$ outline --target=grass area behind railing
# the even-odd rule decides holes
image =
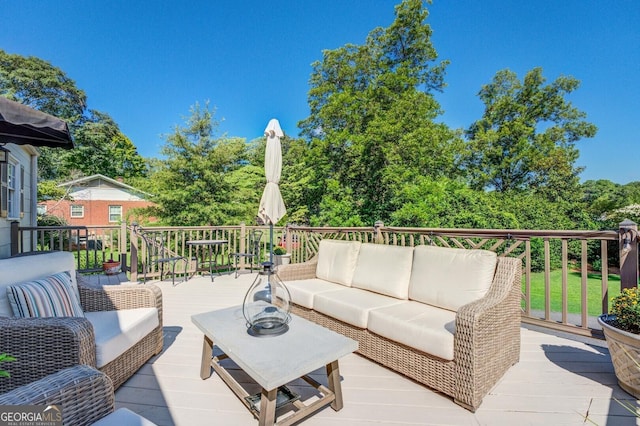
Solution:
[[[567,273],[567,301],[568,313],[577,314],[581,313],[581,275],[579,271],[572,272]],[[602,294],[601,285],[601,274],[597,273],[589,273],[587,277],[587,290],[588,294],[595,297],[588,297],[588,316],[599,316],[602,312],[602,305],[601,300],[596,296]],[[544,272],[531,273],[531,310],[544,311],[545,295],[545,285]],[[562,312],[562,270],[554,270],[550,272],[551,312]],[[620,275],[608,274],[608,291],[609,301],[614,297],[620,293]],[[523,292],[524,290],[524,277],[523,279]]]

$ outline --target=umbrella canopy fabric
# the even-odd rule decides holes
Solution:
[[[276,224],[286,213],[286,209],[279,188],[282,166],[282,158],[280,137],[284,136],[277,119],[271,119],[268,124],[265,130],[265,135],[267,139],[265,155],[265,172],[267,183],[263,192],[259,207],[258,216],[265,224]]]
[[[9,143],[21,145],[44,146],[49,147],[70,149],[75,148],[66,122],[53,116],[34,109],[27,106],[0,96],[0,144]]]

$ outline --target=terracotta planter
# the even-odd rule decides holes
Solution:
[[[615,316],[606,314],[598,317],[598,322],[602,327],[613,363],[615,373],[620,387],[637,399],[640,399],[640,335],[627,332],[614,327],[608,323],[615,318]]]
[[[121,268],[121,263],[116,261],[109,261],[107,262],[103,262],[103,270],[106,275],[115,275],[119,273]]]

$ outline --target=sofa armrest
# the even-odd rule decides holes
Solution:
[[[2,369],[9,371],[10,377],[0,379],[0,393],[2,393],[31,382],[68,367],[80,364],[95,366],[96,360],[95,337],[93,327],[87,319],[79,317],[65,317],[63,318],[0,318],[0,350],[16,358],[16,361],[2,363]]]
[[[56,405],[61,409],[63,422],[67,425],[89,425],[114,411],[115,405],[114,390],[110,379],[103,373],[91,367],[84,365],[78,365],[57,372],[8,392],[0,395],[0,405]]]
[[[473,408],[477,407],[484,397],[501,377],[507,369],[518,361],[520,352],[521,296],[521,259],[500,257],[497,264],[496,271],[491,287],[484,297],[461,307],[456,313],[456,330],[454,340],[454,358],[456,362],[456,374],[458,381],[456,400]]]
[[[152,284],[126,284],[94,287],[84,285],[80,279],[78,285],[80,296],[80,301],[84,311],[90,312],[99,311],[129,309],[149,307],[156,307],[162,320],[162,293],[160,288]]]
[[[312,260],[302,263],[283,265],[278,265],[276,272],[279,278],[284,281],[300,280],[305,279],[311,279],[316,277],[317,259],[312,259]]]

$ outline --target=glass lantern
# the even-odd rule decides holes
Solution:
[[[247,323],[247,332],[253,336],[275,336],[283,334],[289,329],[288,323],[291,321],[290,308],[290,294],[288,289],[273,270],[271,262],[265,262],[262,269],[258,274],[245,296],[243,304],[243,314]]]

